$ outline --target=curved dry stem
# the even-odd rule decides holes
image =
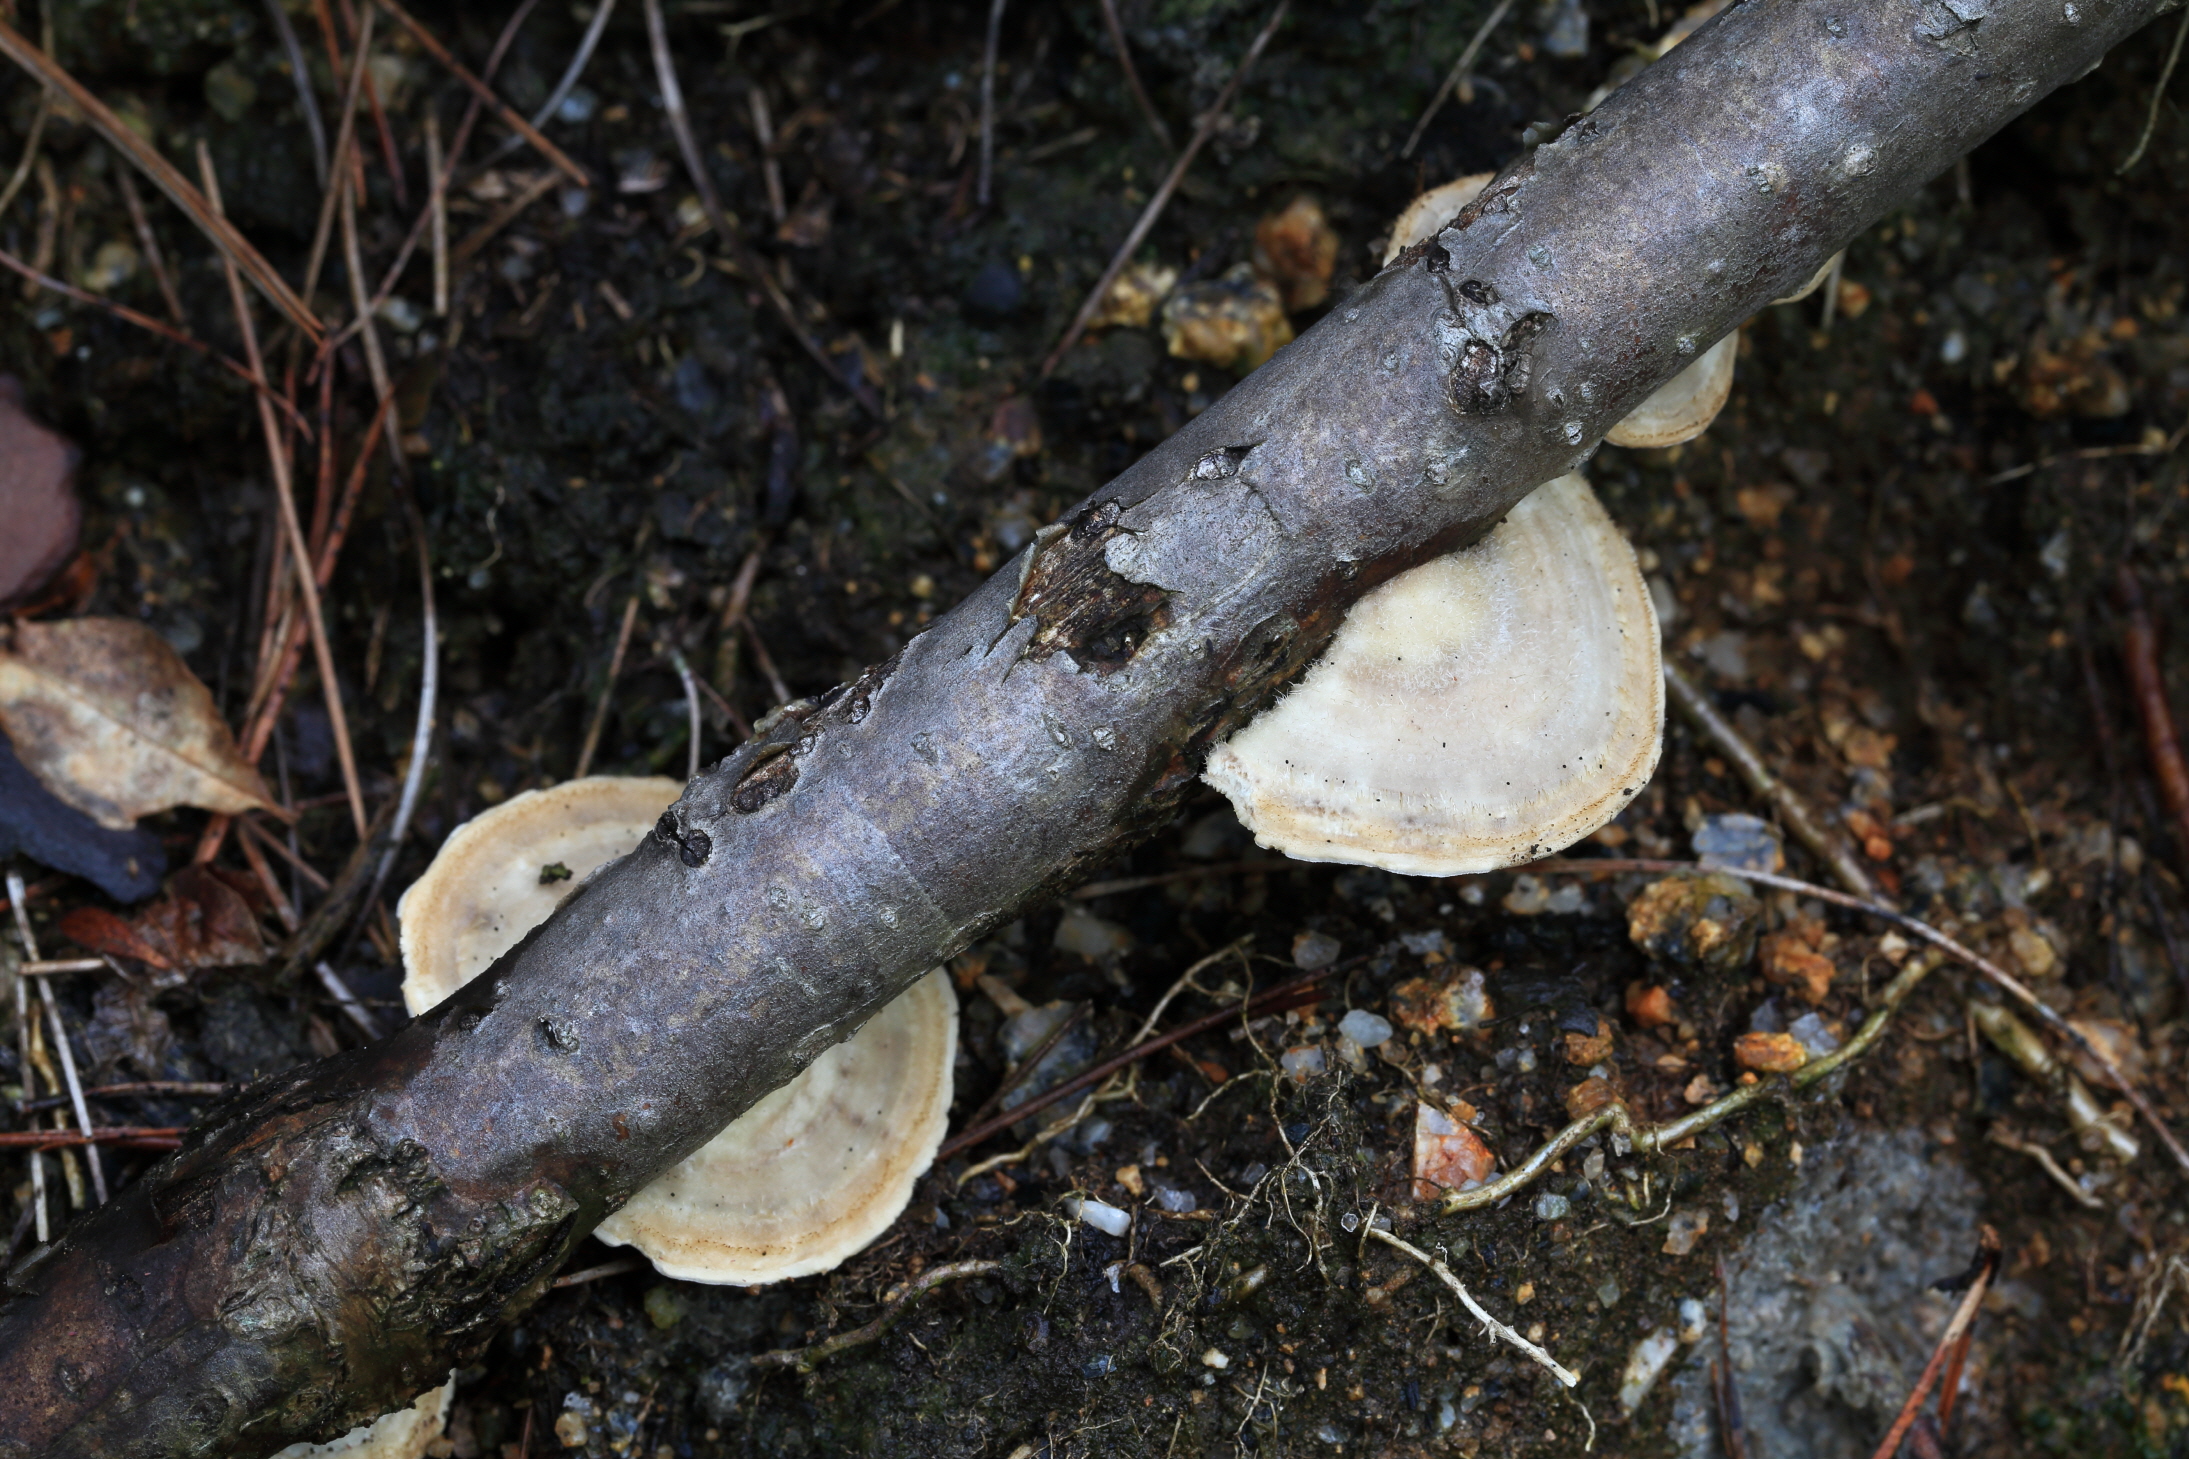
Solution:
[[[1943,953],[1931,952],[1914,956],[1880,995],[1879,1002],[1855,1036],[1835,1052],[1809,1062],[1782,1082],[1776,1079],[1743,1085],[1701,1109],[1658,1125],[1636,1126],[1625,1103],[1614,1103],[1570,1123],[1508,1174],[1489,1184],[1447,1194],[1438,1208],[1443,1215],[1493,1206],[1524,1190],[1574,1147],[1606,1128],[1637,1150],[1657,1154],[1716,1125],[1741,1110],[1788,1087],[1798,1090],[1808,1088],[1864,1056],[1879,1041],[1901,1003],[1929,973],[1944,962]]]
[[[1003,1264],[996,1260],[971,1259],[933,1268],[911,1281],[885,1302],[881,1315],[865,1325],[801,1349],[773,1350],[752,1358],[754,1368],[787,1368],[809,1376],[819,1363],[845,1351],[878,1339],[922,1296],[947,1283],[992,1272]]]

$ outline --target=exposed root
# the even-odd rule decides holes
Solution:
[[[1393,1234],[1371,1225],[1367,1229],[1368,1235],[1403,1252],[1425,1266],[1455,1294],[1467,1308],[1492,1334],[1519,1350],[1555,1376],[1569,1390],[1580,1382],[1579,1375],[1565,1367],[1543,1349],[1491,1315],[1478,1303],[1445,1263]],[[1591,1444],[1595,1427],[1591,1418]]]
[[[820,1363],[840,1353],[878,1339],[901,1318],[914,1302],[936,1288],[951,1282],[999,1270],[1001,1261],[972,1259],[934,1267],[898,1289],[885,1302],[881,1314],[867,1324],[803,1348],[772,1350],[751,1359],[755,1369],[785,1368],[809,1376]]]

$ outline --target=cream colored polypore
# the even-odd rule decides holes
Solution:
[[[1738,328],[1703,353],[1606,432],[1605,441],[1624,448],[1664,448],[1695,438],[1706,429],[1728,400],[1734,377],[1739,337]]]
[[[338,1456],[342,1459],[424,1459],[433,1443],[443,1436],[455,1387],[452,1374],[451,1381],[420,1396],[413,1405],[381,1416],[368,1426],[360,1426],[327,1443],[294,1443],[275,1454],[271,1459],[319,1459],[323,1456]]]
[[[1406,573],[1361,598],[1297,688],[1211,754],[1205,773],[1260,844],[1303,860],[1344,862],[1433,877],[1478,872],[1526,862],[1566,846],[1606,824],[1645,785],[1659,757],[1664,703],[1655,613],[1632,552],[1581,477],[1568,474],[1538,488],[1477,544]]]
[[[754,1285],[827,1270],[867,1245],[897,1218],[942,1139],[951,1095],[957,1007],[948,977],[937,969],[879,1012],[852,1038],[828,1050],[790,1083],[770,1093],[706,1145],[635,1195],[594,1232],[605,1243],[634,1245],[665,1275],[692,1281]],[[517,796],[457,829],[400,904],[405,1003],[414,1014],[436,1005],[512,947],[592,872],[635,849],[682,788],[663,778],[595,777]]]
[[[1411,202],[1396,220],[1381,263],[1386,267],[1404,250],[1434,235],[1454,220],[1460,212],[1478,196],[1496,174],[1485,172],[1465,176],[1422,193]]]

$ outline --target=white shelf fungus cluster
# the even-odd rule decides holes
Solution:
[[[790,1083],[766,1096],[710,1142],[642,1190],[594,1232],[605,1243],[636,1246],[665,1275],[690,1281],[757,1285],[830,1269],[882,1234],[902,1210],[946,1131],[958,1005],[947,976],[937,969],[879,1012],[853,1037],[826,1052]],[[400,903],[405,1002],[414,1015],[436,1005],[522,939],[594,871],[635,849],[682,788],[664,778],[593,777],[514,797],[456,830]]]

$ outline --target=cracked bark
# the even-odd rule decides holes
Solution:
[[[1164,817],[1206,753],[1306,664],[1360,593],[1481,533],[1534,485],[1581,465],[1605,429],[1744,317],[1807,280],[1822,261],[1906,194],[2161,11],[2159,0],[1902,0],[1841,8],[1811,0],[1746,0],[1501,177],[1451,228],[1410,251],[1212,408],[1095,495],[891,661],[822,699],[776,714],[753,742],[692,784],[639,851],[603,874],[487,974],[382,1043],[261,1084],[207,1115],[183,1149],[22,1272],[0,1317],[0,1456],[264,1454],[298,1438],[325,1439],[436,1384],[538,1295],[576,1240],[622,1201],[972,938],[1067,885]]]

